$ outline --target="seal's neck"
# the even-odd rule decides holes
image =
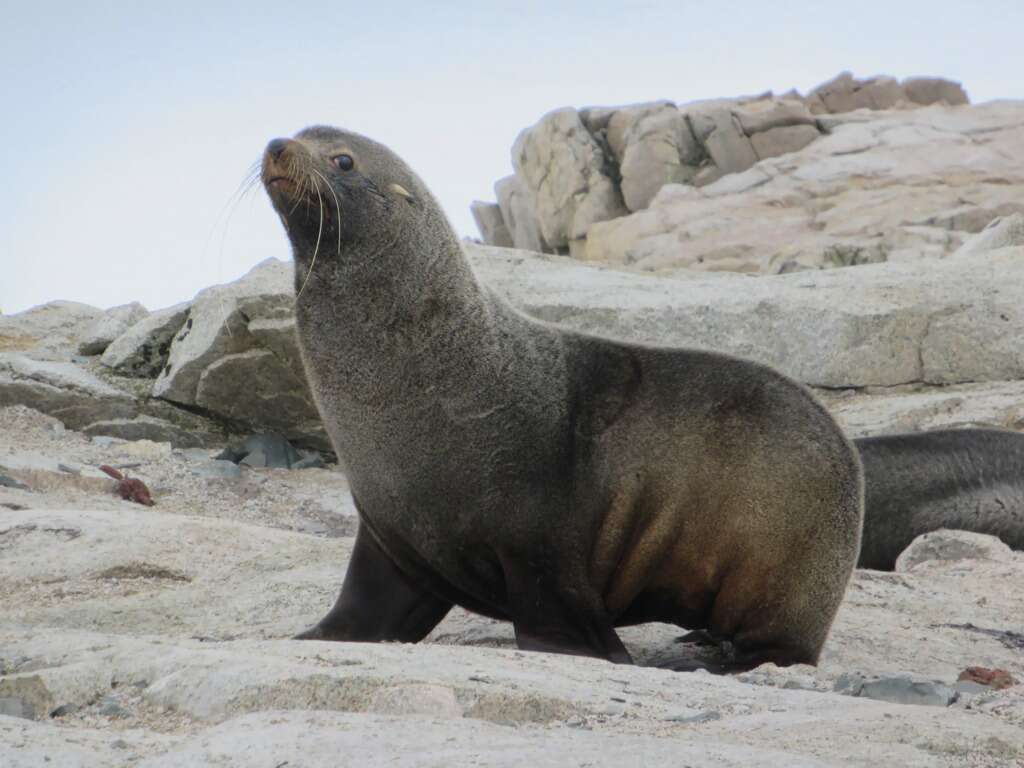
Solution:
[[[470,369],[480,356],[476,353],[494,332],[495,303],[476,280],[453,230],[438,209],[431,209],[422,218],[381,241],[343,248],[340,259],[328,246],[318,257],[307,280],[311,254],[296,252],[296,312],[306,364],[312,376],[339,388],[339,396],[360,404],[399,407],[428,390],[436,394],[462,385],[475,374]]]

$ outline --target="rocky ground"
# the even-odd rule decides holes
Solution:
[[[323,616],[341,583],[357,523],[345,478],[334,465],[297,360],[290,264],[269,260],[235,283],[206,289],[190,302],[152,313],[134,303],[107,310],[61,301],[0,318],[0,766],[454,766],[658,766],[1018,766],[1024,758],[1024,557],[990,537],[954,532],[929,533],[906,550],[894,573],[857,571],[818,667],[759,668],[734,678],[670,671],[711,651],[678,640],[680,629],[656,624],[621,631],[637,667],[516,651],[510,626],[455,610],[421,646],[315,643],[286,639]],[[639,233],[640,249],[675,242],[676,261],[639,255],[627,237],[599,262],[467,243],[466,251],[482,281],[530,314],[585,330],[661,343],[719,349],[770,363],[815,389],[851,437],[971,424],[1024,430],[1024,216],[1019,211],[1024,116],[1018,104],[969,107],[954,86],[931,80],[857,82],[840,78],[806,97],[759,97],[685,108],[661,105],[563,113],[517,144],[523,175],[547,145],[559,162],[597,155],[566,151],[554,128],[578,120],[601,151],[616,154],[611,181],[584,180],[618,206],[617,218],[596,221],[582,194],[570,210],[553,206],[543,227],[520,195],[515,241],[583,256],[617,226]],[[700,145],[656,190],[643,187],[665,137],[685,124]],[[676,227],[695,210],[708,225],[707,244],[728,235],[752,244],[716,264],[691,258],[702,234],[677,237]],[[818,258],[841,239],[884,241],[883,258]],[[270,442],[219,458],[225,445],[256,432],[280,432],[299,449],[287,454]],[[123,499],[103,465],[146,484],[154,506]],[[776,236],[804,249],[786,256],[800,272],[777,268]],[[668,227],[655,233],[635,223],[651,216]],[[572,181],[585,165],[550,178]]]
[[[998,689],[956,681],[967,667],[998,669],[1024,680],[1024,592],[1009,587],[1024,579],[1024,556],[987,537],[946,534],[918,543],[905,555],[906,571],[856,573],[820,666],[779,669],[769,665],[732,679],[665,669],[706,651],[676,641],[680,630],[657,624],[622,631],[639,667],[516,651],[510,627],[456,610],[422,646],[336,644],[289,641],[288,635],[316,621],[331,603],[344,571],[356,521],[343,476],[332,468],[222,470],[204,449],[177,450],[165,443],[90,438],[28,408],[0,409],[0,471],[28,488],[0,487],[0,732],[0,765],[65,765],[445,765],[602,765],[614,761],[628,765],[1014,765],[1024,761],[1024,685]],[[120,466],[149,485],[157,504],[148,508],[115,496],[115,481],[89,469],[102,464]],[[959,539],[966,539],[969,558],[945,560]]]

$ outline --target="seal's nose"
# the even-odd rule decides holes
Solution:
[[[279,159],[287,148],[290,142],[289,139],[277,138],[269,142],[266,149],[267,153],[275,160]]]

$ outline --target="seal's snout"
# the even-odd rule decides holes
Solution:
[[[267,154],[275,161],[280,159],[292,142],[292,140],[283,138],[276,138],[269,142],[266,148]]]

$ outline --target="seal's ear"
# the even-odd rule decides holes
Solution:
[[[393,183],[389,185],[388,189],[403,198],[411,204],[414,204],[416,201],[413,195],[401,185],[397,183]]]

